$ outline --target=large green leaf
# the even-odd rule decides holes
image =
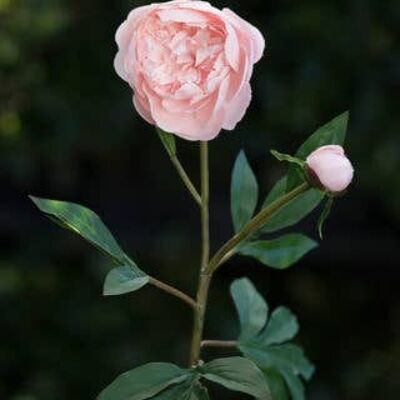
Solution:
[[[246,243],[239,248],[239,253],[243,255],[252,257],[264,264],[273,268],[280,269],[284,269],[289,267],[295,263],[311,250],[317,246],[316,242],[305,236],[300,234],[290,234],[271,240],[263,240]]]
[[[207,389],[203,386],[197,381],[196,376],[193,377],[179,384],[170,387],[166,389],[151,399],[153,400],[209,400]]]
[[[339,145],[343,145],[344,143],[347,131],[349,116],[349,112],[345,112],[321,127],[308,138],[299,148],[295,156],[300,159],[305,160],[309,154],[321,146],[334,144]],[[299,184],[304,180],[303,176],[295,166],[291,166],[288,173],[287,190],[290,190]]]
[[[101,220],[94,212],[87,208],[77,204],[66,202],[35,197],[31,196],[30,198],[40,210],[60,225],[76,233],[81,236],[99,249],[104,252],[118,262],[122,264],[126,262],[126,257],[123,251],[117,243],[111,233]]]
[[[295,345],[291,344],[274,345],[270,346],[264,345],[261,341],[253,340],[255,341],[240,344],[240,349],[243,353],[257,364],[261,369],[270,368],[277,368],[280,370],[284,370],[291,371],[293,374],[302,376],[306,379],[310,379],[314,371],[314,367],[306,358],[301,348]]]
[[[253,396],[257,399],[262,400],[272,400],[268,386],[261,370],[250,360],[240,357],[228,357],[214,360],[204,365],[200,370],[201,375],[208,380],[219,384],[231,390],[241,392]]]
[[[192,390],[193,392],[193,397],[190,398],[190,400],[207,400],[211,399],[209,397],[208,390],[203,386],[199,384],[195,384]]]
[[[172,385],[183,383],[191,377],[191,372],[180,368],[174,364],[166,363],[149,363],[121,375],[117,378],[105,389],[98,395],[98,400],[142,400],[154,397],[156,395]],[[167,396],[165,399],[169,399]]]
[[[282,306],[275,309],[271,315],[268,324],[258,339],[265,345],[279,344],[290,340],[294,338],[298,332],[299,328],[298,322],[296,316],[287,308]]]
[[[284,307],[277,307],[272,313],[264,328],[258,332],[255,328],[253,336],[239,337],[238,344],[239,350],[259,367],[269,385],[273,400],[287,400],[290,393],[292,400],[304,400],[304,388],[300,376],[307,380],[313,375],[314,367],[305,356],[301,348],[286,341],[293,339],[298,331],[298,323],[296,317],[291,311]],[[244,301],[245,306],[240,306],[240,319],[245,321],[250,318],[245,315],[252,314],[252,301],[248,302]],[[258,299],[255,303],[258,310],[259,295],[254,286],[250,286],[252,292],[257,293],[252,295]],[[235,304],[242,301],[237,296],[244,296],[239,289],[234,297]],[[237,285],[243,280],[239,280],[233,283]],[[267,319],[267,312],[265,312],[265,319]],[[263,317],[259,315],[260,321]]]
[[[304,386],[300,378],[294,374],[290,371],[287,371],[283,370],[282,373],[290,393],[293,400],[305,400],[305,391]]]
[[[288,389],[283,376],[279,371],[273,368],[262,370],[267,381],[270,389],[273,400],[289,400],[289,396]]]
[[[240,337],[243,339],[257,335],[266,324],[268,313],[268,307],[262,296],[258,292],[250,280],[246,278],[242,278],[233,282],[231,286],[231,294],[239,317],[241,329]]]
[[[336,117],[321,127],[315,132],[301,145],[296,154],[296,158],[297,157],[304,160],[310,153],[319,147],[326,145],[334,144],[343,146],[346,136],[349,118],[349,112],[347,111],[342,114]]]
[[[114,268],[108,274],[105,280],[103,294],[107,296],[120,295],[135,291],[141,288],[146,285],[149,281],[149,277],[134,264],[130,264]]]
[[[231,213],[235,232],[238,232],[252,217],[256,208],[258,199],[258,186],[256,178],[248,162],[244,152],[241,150],[235,162],[232,174],[231,189]]]
[[[320,203],[324,197],[324,193],[318,189],[310,188],[310,189],[301,194],[286,204],[273,214],[263,226],[260,231],[263,233],[270,233],[295,225],[312,212]],[[283,178],[274,186],[264,203],[263,208],[269,205],[279,197],[285,194],[287,179]]]
[[[275,201],[280,197],[286,193],[287,181],[287,176],[285,176],[280,179],[277,182],[272,188],[268,194],[262,206],[263,209]]]

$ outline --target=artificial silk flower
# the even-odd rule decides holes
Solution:
[[[136,110],[146,121],[164,130],[188,140],[210,140],[216,137],[222,129],[233,130],[237,124],[244,116],[252,98],[250,80],[253,70],[253,65],[259,61],[263,54],[266,42],[259,30],[227,8],[220,10],[203,1],[176,0],[168,2],[152,4],[134,9],[118,29],[116,39],[119,49],[114,62],[116,71],[120,77],[129,83],[134,92],[133,101]]]

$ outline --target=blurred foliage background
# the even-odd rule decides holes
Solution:
[[[113,72],[114,32],[131,8],[146,2],[121,0],[0,0],[0,393],[0,398],[13,400],[92,399],[118,373],[145,362],[162,360],[185,364],[192,319],[186,306],[150,287],[135,294],[112,299],[101,297],[102,281],[111,265],[82,241],[50,223],[29,203],[28,194],[79,202],[96,210],[145,271],[194,293],[199,252],[198,213],[177,178],[155,133],[132,110],[130,89]],[[257,67],[253,81],[254,97],[250,110],[235,133],[225,133],[211,143],[212,197],[211,219],[214,248],[232,233],[229,212],[230,171],[239,148],[245,149],[265,194],[284,170],[267,154],[270,147],[292,153],[316,127],[349,108],[352,112],[347,148],[358,173],[349,194],[337,203],[326,228],[326,240],[299,264],[286,272],[273,271],[240,257],[220,269],[212,289],[206,331],[209,338],[234,338],[238,328],[228,292],[229,283],[236,277],[249,276],[273,306],[284,304],[296,311],[302,326],[300,340],[318,368],[307,393],[310,400],[346,400],[399,399],[400,387],[400,282],[399,278],[400,212],[400,41],[397,28],[400,24],[400,2],[396,0],[279,0],[243,0],[234,2],[214,1],[215,6],[229,6],[261,28],[267,39],[267,55]],[[197,145],[179,141],[181,158],[195,180],[199,178]],[[316,214],[298,228],[315,235]],[[218,399],[240,398],[233,393],[218,392]],[[218,354],[213,349],[205,357]]]

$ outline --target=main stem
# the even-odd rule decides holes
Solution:
[[[213,273],[207,272],[210,253],[209,222],[209,183],[208,146],[207,142],[201,142],[200,147],[201,184],[201,221],[202,243],[201,263],[200,268],[200,274],[196,300],[197,304],[194,314],[193,331],[189,366],[193,366],[198,364],[200,355],[202,337],[204,328],[204,321],[208,295],[209,287]]]

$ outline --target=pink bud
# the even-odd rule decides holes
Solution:
[[[306,166],[311,180],[321,187],[332,193],[338,193],[344,191],[352,181],[354,173],[354,170],[352,164],[346,156],[343,147],[336,145],[329,145],[320,147],[309,155],[306,161]]]

